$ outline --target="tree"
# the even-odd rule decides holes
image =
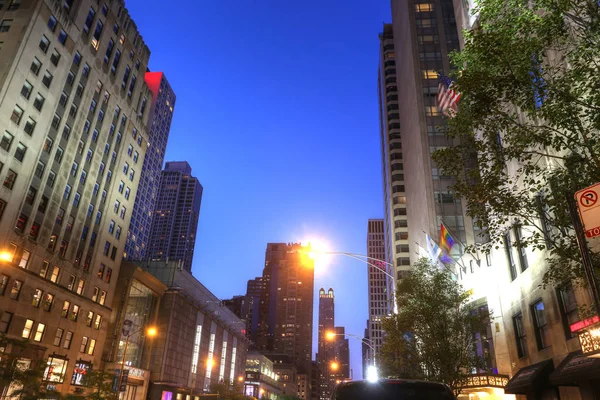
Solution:
[[[71,394],[64,397],[65,400],[81,400],[85,399],[104,400],[112,400],[118,398],[118,394],[112,390],[113,386],[114,372],[110,372],[103,370],[95,370],[91,369],[87,371],[84,382],[85,387],[83,388],[86,393],[82,394]]]
[[[451,188],[462,201],[475,224],[492,239],[478,249],[485,251],[500,246],[507,228],[517,223],[526,231],[520,245],[537,250],[548,249],[548,267],[544,277],[544,284],[566,282],[583,276],[580,257],[567,206],[567,198],[572,198],[574,192],[600,180],[600,81],[598,51],[600,47],[600,9],[596,0],[479,0],[474,12],[479,13],[479,25],[470,32],[465,32],[465,45],[462,51],[452,54],[451,60],[456,70],[456,88],[462,94],[457,115],[448,121],[446,134],[455,140],[456,145],[435,152],[433,158],[444,173],[456,180]],[[594,265],[600,265],[600,258],[594,254]]]
[[[0,391],[7,390],[10,395],[17,397],[23,400],[33,400],[41,398],[58,398],[58,393],[44,386],[42,380],[47,363],[47,360],[40,358],[43,352],[40,348],[32,344],[27,340],[10,338],[2,334],[0,338]]]
[[[480,311],[470,303],[469,295],[453,278],[450,271],[446,269],[441,270],[428,259],[423,258],[414,264],[412,274],[398,282],[396,297],[398,313],[384,320],[383,327],[386,333],[378,362],[382,376],[393,376],[402,378],[421,379],[444,382],[456,391],[466,376],[474,370],[482,370],[485,366],[484,360],[476,354],[474,344],[474,333],[483,331],[489,323],[489,313]]]

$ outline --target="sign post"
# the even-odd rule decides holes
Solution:
[[[600,183],[579,191],[575,193],[574,198],[567,194],[567,202],[578,244],[586,277],[591,290],[597,315],[600,316],[600,293],[598,288],[598,284],[588,247],[586,237],[591,238],[591,237],[600,236],[600,202],[598,202],[600,195]]]

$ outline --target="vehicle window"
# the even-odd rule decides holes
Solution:
[[[453,400],[455,399],[451,392],[445,387],[441,385],[415,382],[400,382],[376,382],[372,383],[366,382],[350,382],[337,387],[333,400]]]

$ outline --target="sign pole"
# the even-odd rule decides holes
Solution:
[[[580,219],[575,202],[574,196],[567,194],[567,202],[573,226],[575,230],[578,245],[582,259],[584,269],[588,283],[591,289],[592,295],[594,302],[596,313],[600,318],[600,294],[598,288],[598,283],[590,255],[585,234],[583,225]]]

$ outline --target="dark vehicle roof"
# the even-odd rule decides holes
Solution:
[[[340,384],[336,387],[332,396],[332,400],[454,400],[456,399],[452,392],[447,385],[441,383],[416,380],[396,379],[383,379],[373,382],[365,380],[359,380],[344,382]]]

